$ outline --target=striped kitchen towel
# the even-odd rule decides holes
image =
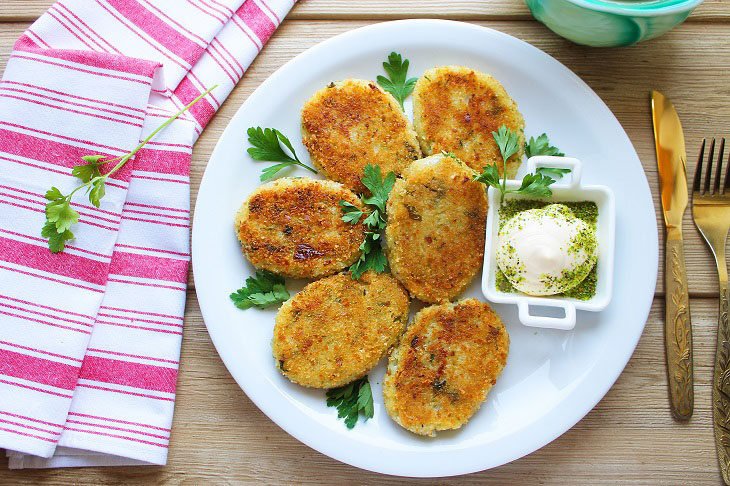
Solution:
[[[65,0],[54,3],[17,41],[0,84],[0,448],[7,448],[11,468],[166,463],[171,428],[184,313],[189,252],[189,169],[192,144],[293,5],[291,0]],[[81,182],[70,174],[83,155],[102,154],[110,159],[129,152],[162,122],[216,83],[218,87],[151,141],[106,182],[106,195],[97,209],[79,192],[71,202],[81,218],[71,229],[76,236],[62,253],[52,254],[39,233],[44,221],[45,191],[55,185],[66,195]]]

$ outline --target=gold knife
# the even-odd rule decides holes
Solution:
[[[681,420],[688,420],[693,412],[694,399],[693,384],[693,358],[692,335],[688,291],[682,235],[682,220],[688,201],[688,190],[686,172],[686,156],[683,132],[679,118],[673,104],[658,91],[651,91],[651,100],[654,134],[661,189],[661,200],[667,233],[665,251],[665,342],[671,410],[675,418]]]

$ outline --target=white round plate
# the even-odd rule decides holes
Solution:
[[[216,146],[203,177],[195,209],[192,244],[194,273],[199,304],[210,335],[229,372],[253,402],[280,427],[307,445],[342,462],[373,471],[404,476],[450,476],[492,468],[524,456],[557,438],[590,411],[611,387],[630,358],[645,325],[655,289],[658,253],[656,220],[651,195],[640,161],[622,127],[598,96],[570,70],[540,50],[509,35],[467,23],[433,20],[408,20],[376,24],[336,36],[304,52],[280,68],[259,87],[236,113]],[[334,408],[327,408],[323,391],[302,388],[289,382],[275,368],[270,345],[276,309],[239,311],[227,296],[243,285],[253,269],[243,256],[233,230],[233,214],[259,183],[260,170],[270,164],[253,161],[247,154],[246,129],[252,126],[275,127],[288,136],[302,161],[310,161],[300,136],[300,109],[314,92],[332,82],[350,77],[372,79],[382,73],[382,63],[393,50],[410,60],[409,76],[418,76],[430,67],[449,64],[469,66],[495,76],[514,99],[525,116],[527,137],[547,132],[553,144],[584,162],[584,183],[610,185],[616,192],[616,247],[614,297],[608,308],[600,313],[579,312],[574,331],[538,330],[521,326],[513,306],[493,305],[504,321],[512,340],[507,365],[482,407],[464,427],[428,439],[411,434],[391,420],[384,409],[380,384],[385,367],[383,362],[369,374],[375,401],[375,417],[348,430]],[[481,298],[478,277],[464,295]],[[286,282],[292,295],[304,282]],[[308,171],[296,170],[286,175],[309,176]]]

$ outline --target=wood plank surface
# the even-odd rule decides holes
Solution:
[[[235,111],[264,79],[293,56],[329,37],[379,20],[410,17],[431,17],[463,19],[506,32],[539,47],[572,69],[598,93],[620,121],[640,155],[655,201],[658,188],[648,97],[649,89],[659,89],[675,102],[685,129],[690,175],[694,169],[696,152],[702,136],[730,136],[730,85],[725,74],[730,71],[730,11],[725,0],[707,0],[684,25],[659,38],[630,48],[593,49],[570,44],[530,18],[522,0],[464,1],[302,0],[279,29],[198,141],[193,153],[191,194],[193,202],[211,151]],[[624,373],[596,408],[567,433],[539,451],[495,470],[456,478],[418,481],[418,484],[632,484],[649,485],[720,484],[712,440],[710,390],[716,323],[716,276],[710,254],[693,225],[688,210],[684,226],[695,344],[696,415],[686,425],[675,422],[669,415],[663,345],[663,291],[661,261],[656,298],[644,334]],[[235,384],[214,350],[201,317],[191,275],[170,458],[168,466],[25,471],[5,471],[6,459],[0,459],[0,485],[23,484],[255,484],[414,484],[416,480],[392,478],[359,470],[321,455],[298,442],[265,417]],[[33,19],[50,5],[51,0],[0,0],[0,73],[4,67],[14,41]]]
[[[416,18],[442,18],[460,20],[513,19],[530,19],[530,13],[523,0],[429,0],[411,1],[375,0],[300,0],[290,13],[289,20],[320,20],[325,19],[348,20],[356,19],[360,20]],[[27,21],[34,20],[52,4],[54,0],[1,0],[0,5],[0,21]],[[706,0],[693,13],[688,21],[714,21],[730,19],[730,11],[726,6],[726,0]]]
[[[671,418],[667,404],[667,390],[663,345],[663,298],[656,299],[643,335],[632,358],[612,389],[584,419],[554,442],[526,457],[492,470],[460,477],[428,480],[394,478],[360,470],[317,453],[290,436],[267,418],[237,386],[216,354],[206,330],[193,292],[189,292],[176,406],[169,460],[165,467],[114,467],[71,469],[6,471],[6,458],[0,458],[0,485],[55,485],[158,484],[183,485],[220,484],[295,485],[413,485],[468,485],[544,484],[567,485],[619,484],[652,486],[718,484],[719,476],[712,438],[710,402],[711,367],[716,319],[716,301],[712,299],[693,299],[691,303],[695,325],[695,412],[689,423],[678,423]]]

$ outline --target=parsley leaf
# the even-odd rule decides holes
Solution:
[[[362,183],[371,191],[372,196],[363,200],[367,204],[376,205],[383,213],[385,210],[385,204],[390,192],[394,185],[396,177],[392,170],[383,179],[379,165],[374,165],[368,164],[364,169],[364,175],[361,179]]]
[[[537,169],[538,173],[557,179],[561,179],[567,173],[571,172],[571,169],[563,168],[541,167]]]
[[[61,198],[47,203],[45,210],[47,222],[54,223],[58,233],[62,233],[69,229],[71,225],[77,223],[80,215],[70,205],[70,199],[66,198]]]
[[[105,183],[108,178],[119,170],[143,147],[157,134],[218,86],[214,85],[196,98],[181,110],[169,118],[151,133],[130,152],[122,156],[108,159],[103,155],[86,155],[81,158],[87,163],[75,165],[72,170],[72,175],[79,178],[83,183],[71,191],[68,195],[64,195],[55,185],[45,193],[45,198],[50,201],[46,204],[45,210],[46,220],[40,234],[48,240],[49,248],[53,253],[57,253],[65,249],[65,242],[75,237],[70,230],[71,225],[79,222],[79,213],[70,206],[71,199],[76,192],[85,188],[90,202],[98,208],[101,200],[105,195]],[[100,168],[104,163],[118,161],[114,167],[105,174],[101,174]]]
[[[504,125],[499,127],[497,132],[492,132],[493,137],[498,146],[505,164],[507,160],[519,150],[518,143],[519,138],[516,132],[508,128]]]
[[[92,183],[90,192],[89,193],[89,200],[95,207],[99,208],[101,199],[105,196],[105,184],[103,179],[97,177]]]
[[[297,165],[306,169],[316,174],[317,171],[303,163],[299,160],[293,147],[288,138],[275,128],[250,127],[247,131],[248,141],[252,146],[246,150],[254,160],[263,161],[272,161],[281,163],[263,169],[260,178],[262,182],[272,179],[280,170],[293,165]],[[280,144],[283,144],[290,152],[292,156],[286,153]]]
[[[558,148],[550,145],[546,133],[543,133],[535,139],[531,136],[529,141],[525,143],[525,152],[528,158],[534,156],[542,155],[553,156],[564,156],[565,154],[560,152]]]
[[[362,252],[359,260],[350,267],[352,278],[358,280],[362,274],[369,270],[373,270],[377,273],[383,273],[387,266],[387,260],[380,244],[380,233],[376,232],[366,232],[366,237],[359,248]]]
[[[358,391],[358,397],[357,404],[358,408],[362,411],[366,418],[372,418],[374,415],[374,406],[371,387],[369,383],[366,378],[365,382]]]
[[[55,222],[46,221],[41,232],[41,236],[49,240],[49,248],[52,252],[57,253],[61,251],[65,248],[65,242],[74,238],[73,234],[69,229],[58,233]]]
[[[547,168],[538,169],[536,174],[528,174],[524,176],[521,185],[518,189],[506,189],[506,159],[518,152],[518,137],[516,132],[503,125],[495,132],[491,132],[500,150],[503,161],[503,174],[500,182],[499,170],[496,163],[483,167],[483,173],[474,177],[475,180],[500,190],[503,201],[505,193],[516,193],[536,197],[552,197],[552,190],[548,187],[557,181],[550,175],[555,175],[558,179],[571,170],[567,169]],[[544,140],[547,145],[547,137],[545,136]],[[531,138],[531,143],[535,141]]]
[[[339,201],[341,212],[343,213],[342,220],[347,223],[356,224],[360,219],[364,213],[356,206],[344,200]]]
[[[507,190],[506,193],[516,193],[536,197],[550,197],[552,193],[548,186],[556,182],[556,181],[548,176],[538,172],[537,174],[528,174],[524,176],[520,188],[513,190]]]
[[[52,188],[46,192],[45,197],[47,199],[51,201],[54,201],[60,199],[64,197],[60,190],[56,187],[52,185]]]
[[[389,194],[393,187],[396,178],[394,172],[390,171],[383,180],[379,164],[375,166],[368,164],[364,169],[364,176],[360,179],[363,183],[370,191],[372,195],[362,199],[365,203],[374,207],[371,213],[363,223],[373,229],[383,229],[386,223],[385,218],[385,207]]]
[[[496,163],[491,165],[483,167],[483,173],[475,177],[474,180],[496,188],[501,190],[501,183],[500,178],[497,167]]]
[[[409,63],[408,59],[403,60],[400,54],[392,51],[388,58],[388,62],[383,62],[383,67],[390,79],[380,75],[376,78],[379,85],[386,91],[392,94],[399,103],[404,112],[404,100],[412,92],[417,81],[417,78],[406,79]]]
[[[338,418],[345,418],[345,423],[348,429],[352,429],[358,421],[359,413],[362,412],[366,420],[374,416],[374,408],[372,392],[367,375],[351,383],[337,388],[331,389],[326,392],[327,400],[327,406],[332,407],[336,407],[338,411]]]
[[[88,163],[84,164],[79,164],[74,166],[72,170],[72,175],[81,179],[84,183],[88,183],[91,179],[101,175],[99,167],[102,164],[98,161],[103,158],[103,155],[88,155],[80,157]]]
[[[263,309],[271,305],[289,300],[290,295],[284,285],[284,278],[267,271],[257,271],[254,277],[247,277],[246,285],[229,296],[236,307],[243,310],[253,307]]]

